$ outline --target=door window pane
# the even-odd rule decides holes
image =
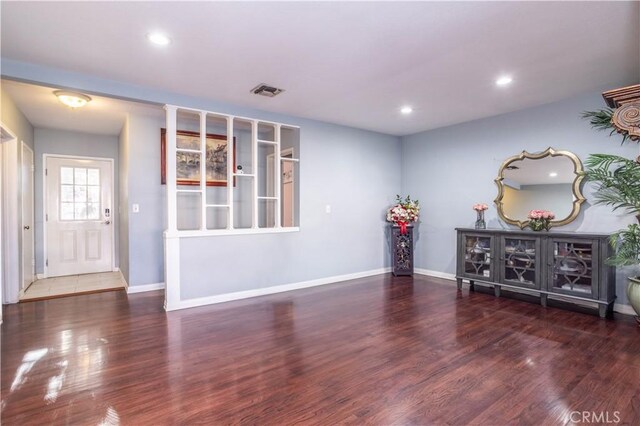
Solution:
[[[79,185],[86,185],[87,181],[87,169],[85,168],[75,168],[74,171],[74,184]]]
[[[73,172],[73,168],[67,167],[61,167],[60,174],[61,184],[68,184],[72,185],[74,182]]]
[[[77,203],[82,203],[86,202],[87,188],[86,186],[82,186],[76,185],[74,189],[74,201]]]
[[[74,206],[74,219],[77,220],[82,220],[87,218],[86,216],[87,208],[86,203],[75,203]]]
[[[88,186],[87,189],[88,190],[87,195],[87,201],[92,203],[99,202],[100,200],[100,187],[96,186]]]
[[[99,186],[100,184],[100,173],[99,169],[88,169],[87,174],[87,184],[90,185],[94,185]]]
[[[96,168],[86,168],[60,167],[60,220],[68,221],[71,220],[100,220],[101,203],[100,170]]]
[[[73,202],[74,200],[74,188],[72,184],[70,185],[63,185],[65,184],[61,185],[61,201],[64,202]]]

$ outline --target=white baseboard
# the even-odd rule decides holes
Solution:
[[[414,273],[421,275],[429,276],[434,277],[455,281],[455,274],[447,273],[424,269],[419,268],[415,268]],[[636,316],[634,309],[630,305],[615,303],[614,306],[614,311],[618,313],[629,315]],[[570,300],[573,304],[578,301]]]
[[[628,315],[637,316],[636,312],[635,311],[631,305],[630,305],[615,303],[614,306],[614,311],[619,313]]]
[[[340,282],[360,278],[383,274],[391,271],[391,268],[382,268],[362,272],[335,276],[300,282],[244,291],[191,299],[181,301],[175,306],[167,306],[165,310],[170,311],[208,305],[237,300],[261,296],[296,290]]]
[[[453,274],[424,269],[420,268],[414,268],[414,273],[421,275],[429,276],[434,277],[441,278],[449,280],[455,280],[455,274]]]
[[[45,274],[36,274],[36,278],[39,280],[41,280],[47,278]]]
[[[163,290],[165,287],[164,281],[160,283],[156,283],[140,285],[128,286],[127,289],[127,293],[130,294],[159,290]]]

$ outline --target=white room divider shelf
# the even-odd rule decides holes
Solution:
[[[281,216],[282,161],[300,161],[296,158],[282,157],[281,152],[282,130],[286,129],[290,132],[287,136],[287,143],[292,141],[291,130],[293,130],[293,138],[299,142],[298,126],[243,117],[165,104],[166,116],[166,152],[167,228],[164,234],[165,250],[165,309],[170,310],[181,307],[180,288],[180,270],[181,266],[180,247],[180,239],[184,238],[273,233],[298,231],[299,227],[282,227]],[[207,159],[207,121],[208,117],[226,123],[226,152],[234,155],[226,155],[227,167],[226,201],[222,203],[212,203],[207,201],[207,161],[200,161],[200,180],[198,189],[179,189],[177,179],[177,165],[175,159],[178,152],[196,154],[202,159]],[[251,173],[238,174],[235,169],[235,148],[234,124],[238,122],[246,128],[250,123],[251,133]],[[199,229],[178,230],[178,197],[180,193],[200,194]],[[235,178],[251,178],[251,226],[234,226],[234,205],[248,201],[242,199],[234,200],[234,186]],[[199,116],[200,149],[177,148],[178,112]],[[259,190],[262,178],[258,173],[258,144],[273,145],[274,157],[272,172],[273,176],[273,193],[268,196],[259,196]],[[226,229],[207,229],[207,209],[224,209],[226,217]],[[259,226],[259,201],[266,202],[273,208],[272,227]],[[259,130],[263,134],[273,135],[273,141],[258,137]]]

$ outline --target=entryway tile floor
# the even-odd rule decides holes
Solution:
[[[91,293],[103,291],[120,290],[125,288],[125,283],[120,272],[108,272],[102,273],[77,275],[49,278],[38,280],[31,284],[19,301],[28,301],[67,296],[85,293]]]

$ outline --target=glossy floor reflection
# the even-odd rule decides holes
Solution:
[[[395,278],[385,275],[276,295],[164,314],[161,291],[127,296],[123,290],[6,306],[2,328],[2,425],[83,424],[99,425],[230,424],[478,424],[568,424],[577,412],[617,413],[622,424],[640,424],[640,330],[631,317],[620,316],[604,321],[596,317],[478,293],[457,292],[454,283],[429,278]]]

